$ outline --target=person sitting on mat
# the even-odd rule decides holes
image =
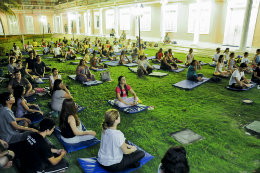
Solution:
[[[229,48],[226,48],[224,52],[224,63],[227,64],[229,60]]]
[[[260,49],[257,49],[256,51],[256,55],[254,57],[252,61],[252,68],[254,69],[257,65],[260,59],[259,58],[260,53]]]
[[[123,46],[122,41],[123,40],[119,39],[119,43],[118,44],[120,49],[122,49]]]
[[[72,97],[69,91],[66,86],[67,85],[64,85],[62,80],[60,79],[56,79],[54,83],[53,89],[52,92],[52,97],[51,106],[52,110],[57,111],[59,111],[60,112],[62,108],[62,104],[64,99],[68,98],[72,98]]]
[[[90,49],[86,49],[85,52],[85,56],[84,54],[83,60],[86,60],[84,61],[89,62],[90,60],[90,56],[92,56],[92,55],[89,50]]]
[[[176,169],[178,173],[189,173],[190,171],[190,169],[188,163],[186,152],[185,148],[182,146],[174,146],[170,148],[169,148],[162,159],[158,169],[158,173],[176,173]]]
[[[64,44],[65,43],[61,43],[61,47],[60,45],[62,55],[65,55],[66,53],[66,48]]]
[[[174,61],[170,58],[169,57],[169,52],[167,51],[163,54],[165,55],[163,59],[161,60],[161,64],[160,69],[168,71],[174,70],[178,69],[178,66],[175,61]]]
[[[63,56],[61,52],[61,48],[59,47],[58,47],[57,43],[54,45],[53,52],[55,58],[60,57],[62,57]]]
[[[33,39],[33,47],[38,47],[38,45],[36,44],[38,44],[36,40],[37,39]]]
[[[229,85],[232,89],[233,88],[243,89],[248,88],[250,87],[249,82],[250,84],[250,80],[245,78],[244,71],[246,70],[247,66],[245,63],[241,63],[239,68],[235,70],[232,74],[231,78],[230,76]]]
[[[50,53],[50,49],[45,43],[43,49],[43,54],[49,54]]]
[[[39,110],[33,109],[32,108],[32,107],[39,108],[39,106],[35,104],[33,104],[27,103],[27,100],[23,98],[23,94],[24,95],[26,90],[23,86],[19,85],[15,87],[14,91],[15,103],[17,106],[16,112],[15,116],[18,118],[27,118],[31,120],[33,117],[37,117],[43,115],[43,112]]]
[[[0,169],[7,169],[11,167],[12,167],[12,163],[13,163],[12,159],[14,159],[15,153],[13,151],[9,150],[8,149],[9,146],[7,142],[3,140],[0,139]]]
[[[138,56],[139,57],[137,49],[134,49],[133,53],[132,54],[132,62],[138,62],[138,58],[139,60]]]
[[[194,60],[193,50],[191,47],[189,50],[189,54],[187,54],[185,64],[186,66],[190,66],[192,61]]]
[[[146,54],[145,56],[144,50],[141,45],[140,47],[139,45],[138,55],[138,59],[140,59],[141,54],[142,55],[146,58],[144,59],[147,59]]]
[[[107,57],[107,49],[106,49],[104,44],[103,43],[101,50],[99,51],[100,53],[100,57],[105,58],[103,57]]]
[[[219,76],[224,76],[222,77],[226,76],[230,76],[232,73],[228,70],[226,68],[224,64],[224,56],[222,55],[220,55],[217,63],[216,66],[214,75]],[[225,71],[222,71],[222,69],[223,67]]]
[[[244,72],[248,73],[252,73],[253,71],[251,67],[249,67],[253,65],[252,64],[249,60],[248,57],[249,53],[247,52],[245,52],[243,57],[241,61],[241,63],[246,63],[248,66],[246,71]]]
[[[115,89],[116,93],[116,99],[114,100],[116,105],[119,107],[128,107],[132,106],[137,105],[138,99],[135,92],[134,91],[127,83],[126,85],[126,80],[124,76],[120,76],[118,79],[118,85]],[[128,94],[128,90],[134,97],[127,98]]]
[[[46,43],[45,39],[43,38],[42,37],[41,46],[41,47],[45,47],[44,46]]]
[[[136,168],[140,167],[140,162],[139,162],[145,155],[144,151],[140,150],[139,150],[134,146],[129,145],[125,138],[123,133],[119,130],[117,130],[117,127],[120,122],[120,115],[118,111],[114,109],[110,109],[105,112],[105,117],[103,122],[102,125],[101,142],[97,160],[101,167],[107,171],[110,172],[123,172],[128,168]]]
[[[155,61],[159,62],[160,64],[161,62],[161,60],[163,56],[163,50],[161,47],[159,50],[155,55]]]
[[[169,54],[169,58],[176,62],[178,62],[178,59],[173,56],[173,54],[172,49],[170,49],[168,50]]]
[[[45,138],[53,133],[55,126],[55,122],[53,119],[49,118],[44,118],[40,123],[39,128],[39,132],[30,134],[27,139],[21,153],[21,172],[25,173],[34,173],[38,172],[53,173],[61,173],[65,172],[68,168],[70,164],[63,158],[66,156],[67,152],[63,149],[58,150]]]
[[[74,52],[74,51],[69,48],[71,47],[68,47],[68,50],[65,55],[65,60],[74,60],[78,57],[77,56]]]
[[[110,46],[110,43],[108,39],[106,42],[106,46],[107,52]]]
[[[123,29],[123,33],[122,33],[120,38],[122,39],[126,39],[126,34],[124,30]]]
[[[13,111],[11,109],[14,103],[15,103],[15,99],[12,94],[8,92],[3,92],[5,93],[0,94],[0,102],[3,106],[0,110],[1,119],[0,124],[0,139],[4,140],[5,141],[9,144],[18,143],[18,142],[26,140],[27,136],[32,132],[36,132],[38,131],[32,128],[28,128],[28,124],[32,123],[29,119],[25,118],[15,118]],[[23,133],[20,131],[24,131]]]
[[[236,62],[234,58],[235,57],[235,53],[233,52],[230,53],[230,58],[228,62],[228,70],[229,70],[233,73],[238,67],[237,68]]]
[[[20,49],[17,48],[17,46],[14,46],[14,50],[13,51],[18,58],[16,59],[22,59],[23,57],[22,53],[21,53]]]
[[[16,59],[13,57],[11,59],[10,57],[10,62],[7,67],[8,71],[8,77],[11,78],[13,77],[14,69],[16,66],[17,68],[17,65],[14,60]]]
[[[167,32],[165,38],[164,36],[164,41],[162,42],[167,43],[171,43],[170,37],[169,37]]]
[[[17,60],[17,64],[16,62],[17,65],[14,69],[14,71],[20,71],[21,75],[21,77],[25,77],[25,75],[31,76],[30,77],[33,81],[34,79],[34,77],[27,72],[26,68],[22,66],[22,61],[21,60]]]
[[[33,50],[33,45],[31,45],[31,44],[28,40],[27,44],[26,51],[29,52]]]
[[[90,60],[90,69],[93,69],[91,70],[96,69],[102,69],[105,67],[101,64],[100,64],[99,60],[96,56],[96,51],[94,51],[93,54],[93,56]]]
[[[72,38],[71,37],[70,46],[74,47],[74,39]]]
[[[97,36],[94,41],[95,47],[97,47],[98,41],[99,41]]]
[[[213,66],[214,64],[215,66],[218,61],[218,57],[219,59],[221,49],[219,48],[216,49],[216,53],[212,58],[213,62]]]
[[[10,63],[10,59],[13,58],[14,58],[14,62],[17,62],[15,61],[19,58],[18,57],[14,51],[12,50],[10,50],[10,53],[8,55],[8,63]]]
[[[113,28],[110,33],[110,38],[113,37],[114,37],[115,31]]]
[[[100,53],[101,47],[102,49],[102,45],[100,41],[100,40],[98,40],[97,49]]]
[[[113,44],[118,43],[117,38],[115,38],[113,42]]]
[[[17,85],[21,85],[25,87],[26,87],[27,90],[24,96],[24,97],[28,97],[33,95],[34,93],[35,95],[35,91],[32,88],[32,86],[30,82],[25,78],[21,77],[21,73],[19,71],[15,71],[14,73],[14,77],[16,78],[14,78],[9,82],[8,87],[9,92],[12,94],[14,93],[14,90]]]
[[[38,55],[37,55],[35,64],[34,65],[34,69],[33,69],[35,74],[41,78],[43,78],[44,76],[46,77],[50,77],[48,76],[49,75],[45,76],[46,66],[44,62],[42,60],[41,62],[41,57]]]
[[[153,72],[151,71],[155,68],[151,66],[150,66],[149,62],[145,60],[145,56],[143,55],[140,56],[140,61],[138,63],[138,70],[139,70],[143,71],[140,73],[143,74],[147,75],[151,73]]]
[[[88,66],[86,66],[86,62],[82,59],[77,67],[76,72],[77,76],[76,74],[76,80],[82,82],[95,81],[95,75],[91,74],[91,73]]]
[[[109,48],[108,57],[108,59],[111,60],[116,60],[117,58],[117,56],[112,46]],[[114,44],[114,46],[115,46],[115,45]]]
[[[121,65],[125,64],[132,63],[130,59],[129,59],[125,53],[124,49],[121,53],[120,57],[119,64],[123,64]],[[127,58],[127,61],[125,61],[125,58]]]
[[[251,80],[256,83],[260,84],[260,62],[258,62],[257,67],[256,67],[252,76],[252,79]]]
[[[193,81],[197,81],[195,82],[199,81],[203,81],[203,74],[196,74],[197,69],[200,70],[201,70],[201,66],[199,62],[195,60],[194,59],[191,63],[191,64],[188,68],[187,75],[187,79]]]
[[[68,46],[68,41],[65,36],[63,40],[64,46]]]
[[[52,46],[54,43],[53,38],[52,37],[50,42]]]
[[[61,112],[59,116],[59,126],[61,133],[61,139],[65,142],[71,144],[79,143],[85,141],[91,140],[92,139],[96,136],[96,132],[91,130],[83,131],[82,129],[82,125],[78,117],[77,112],[77,107],[75,106],[75,102],[71,98],[69,99],[65,99],[62,104],[62,107]]]
[[[130,43],[131,42],[127,42],[126,49],[127,54],[128,53],[132,52],[132,47]]]
[[[58,74],[58,69],[57,68],[53,68],[52,71],[53,75],[49,76],[49,82],[51,90],[52,92],[54,84],[54,83],[56,79],[62,79],[61,75]]]
[[[120,52],[120,50],[119,46],[117,42],[115,42],[113,46],[114,51],[116,52]],[[111,47],[112,47],[112,46],[111,45]],[[110,50],[110,49],[109,48],[109,50]]]
[[[132,48],[132,53],[136,48],[137,52],[138,50],[136,46],[136,43],[133,43],[132,46],[131,50]]]

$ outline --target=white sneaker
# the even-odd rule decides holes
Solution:
[[[260,89],[260,85],[259,86],[258,84],[257,89]]]

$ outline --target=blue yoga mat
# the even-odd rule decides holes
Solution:
[[[91,69],[94,71],[106,71],[108,69],[103,68],[101,69]]]
[[[89,86],[93,86],[101,84],[103,84],[103,82],[101,81],[96,80],[94,81],[83,82],[83,84]]]
[[[212,67],[216,67],[216,64],[208,64]]]
[[[30,53],[28,52],[22,52],[22,55],[28,55]]]
[[[93,140],[84,141],[79,143],[71,144],[65,143],[61,138],[61,132],[58,126],[55,126],[54,134],[56,135],[59,140],[63,145],[65,149],[66,149],[68,153],[86,148],[87,148],[96,144],[100,142],[101,141],[96,138],[91,139]],[[82,126],[82,130],[85,131],[87,130],[83,124],[81,122]]]
[[[29,113],[27,119],[28,117],[31,121],[31,124],[34,124],[39,122],[45,118],[45,116],[40,114],[34,115],[35,116],[30,116],[30,115]],[[40,107],[38,108],[34,106],[30,106],[30,109],[39,110],[41,111]]]
[[[151,59],[153,63],[158,64],[159,64],[161,63],[155,60],[156,59]]]
[[[31,97],[25,97],[23,98],[27,100],[27,102],[31,102],[36,100],[37,99],[33,96],[29,96]]]
[[[111,173],[103,169],[97,161],[97,157],[93,157],[91,158],[78,158],[78,160],[81,166],[85,173]],[[140,168],[141,167],[149,161],[155,157],[153,156],[139,147],[134,144],[130,142],[129,141],[129,145],[136,146],[137,149],[145,152],[145,156],[139,161],[141,165],[137,168],[129,168],[122,172],[116,172],[119,173],[129,173]]]
[[[121,108],[116,105],[115,106],[114,100],[107,100],[107,101],[110,105],[123,112],[131,114],[136,113],[142,112],[143,111],[147,109],[148,109],[149,106],[138,104],[137,105],[123,108]]]
[[[179,68],[175,70],[170,70],[170,72],[177,72],[175,73],[181,72],[185,70],[185,68]],[[160,65],[153,65],[153,67],[157,70],[163,70],[161,69],[160,69]],[[164,71],[165,71],[165,70],[164,69]]]
[[[226,88],[230,90],[237,91],[244,91],[248,90],[252,88],[257,84],[255,82],[251,87],[244,89],[233,88],[229,86],[227,87]]]
[[[173,86],[185,89],[192,89],[208,81],[209,80],[211,79],[207,78],[204,77],[201,79],[205,79],[204,80],[200,82],[196,82],[188,80],[187,79],[177,83],[173,85]]]
[[[184,68],[188,68],[189,67],[184,64],[179,64],[177,65]]]
[[[138,66],[138,64],[136,63],[127,63],[129,64],[124,64],[124,66],[131,67]]]
[[[155,56],[150,56],[152,57],[147,57],[148,61],[150,59],[155,59]]]
[[[109,66],[119,66],[120,64],[119,63],[111,62],[105,62],[107,63],[103,63]]]
[[[102,62],[109,61],[113,61],[106,58],[102,58],[101,61]]]

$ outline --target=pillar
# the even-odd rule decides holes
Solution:
[[[119,14],[118,13],[118,7],[114,7],[114,23],[115,37],[118,37],[119,36],[118,29],[118,18]]]
[[[136,36],[140,37],[139,36],[139,29],[138,16],[135,16],[135,36],[134,36],[136,40]]]
[[[89,26],[89,22],[91,22],[90,18],[89,20],[90,16],[90,10],[87,10],[87,28],[88,30],[87,35],[89,35],[90,37],[91,33],[91,27]]]
[[[80,34],[79,21],[79,16],[82,14],[77,12],[75,15],[76,17],[76,33],[79,34]],[[74,30],[74,32],[75,32],[75,31]]]
[[[102,35],[103,35],[103,28],[102,21],[103,23],[102,18],[102,10],[104,9],[100,8],[99,11],[99,34]]]
[[[195,20],[194,36],[193,45],[197,45],[199,42],[200,30],[199,32],[200,28],[200,22],[201,6],[201,0],[197,0],[196,7],[197,11],[196,9],[196,16],[197,16]]]
[[[56,20],[56,14],[53,14],[53,24],[52,33],[57,33],[56,28],[56,23],[55,18]]]
[[[85,30],[85,34],[89,35],[88,34],[88,12],[87,10],[84,14],[84,22]]]
[[[43,31],[43,27],[41,19],[41,14],[39,14],[39,18],[40,26],[40,32],[42,35]]]
[[[24,20],[25,32],[23,33],[27,33],[27,29],[26,16],[27,15],[23,14]]]
[[[71,30],[72,30],[71,24],[71,20],[69,15],[72,15],[69,13],[67,14],[68,22],[68,34],[72,34]]]
[[[64,26],[63,25],[62,13],[60,13],[60,33],[63,33]]]
[[[160,20],[161,24],[160,23],[161,27],[161,41],[163,41],[165,36],[165,11],[166,5],[168,2],[169,1],[165,0],[161,2],[161,16]]]
[[[13,31],[13,30],[11,26],[10,17],[11,16],[7,15],[6,16],[8,27],[8,31],[10,35],[15,33]]]
[[[242,33],[240,42],[240,46],[238,50],[239,51],[243,51],[241,52],[247,51],[246,46],[248,37],[248,33],[250,21],[251,14],[253,2],[253,0],[247,0],[247,2],[246,6],[244,19],[243,24]]]

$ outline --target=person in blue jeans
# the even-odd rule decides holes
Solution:
[[[196,74],[196,72],[198,69],[201,70],[201,66],[199,62],[195,60],[194,59],[191,63],[191,64],[188,69],[187,74],[187,79],[193,81],[197,81],[195,82],[199,81],[203,81],[203,74]]]

